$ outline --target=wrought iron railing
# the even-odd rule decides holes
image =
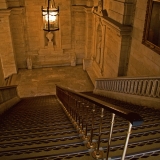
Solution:
[[[0,87],[0,104],[1,104],[13,98],[18,96],[17,93],[17,87],[15,84],[14,86],[10,86]]]
[[[81,136],[81,138],[85,141],[86,147],[91,150],[90,151],[91,156],[95,159],[102,159],[106,158],[108,160],[110,150],[112,133],[114,124],[115,116],[119,116],[124,119],[128,121],[129,124],[125,142],[124,147],[123,153],[121,159],[124,160],[125,158],[126,153],[130,135],[131,133],[132,126],[136,126],[141,125],[143,121],[141,117],[141,116],[136,113],[130,111],[117,106],[97,99],[80,93],[78,93],[57,85],[56,88],[56,94],[59,99],[62,103],[65,111],[75,127]],[[102,125],[104,120],[103,118],[105,113],[104,110],[109,112],[112,114],[110,130],[110,133],[108,138],[107,155],[105,156],[103,151],[100,146],[101,141],[102,129]],[[98,139],[96,142],[93,138],[94,133],[95,117],[96,117],[99,116],[99,128]],[[89,131],[88,126],[92,126],[91,127]],[[91,121],[89,121],[89,116]]]
[[[110,91],[122,93],[135,95],[148,97],[159,98],[160,98],[160,77],[141,77],[131,78],[125,77],[127,78],[123,78],[107,79],[97,79],[95,82],[95,89],[107,91]]]

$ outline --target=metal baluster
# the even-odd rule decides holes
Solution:
[[[72,123],[73,123],[72,112],[72,98],[70,94],[69,96],[69,112],[68,110],[69,114],[69,118]]]
[[[123,152],[121,160],[124,160],[125,158],[126,153],[129,140],[130,134],[131,134],[132,124],[129,122],[128,130],[126,138]]]
[[[76,100],[73,96],[72,98],[72,104],[71,102],[72,106],[71,109],[72,107],[72,124],[75,125],[75,102]]]
[[[108,140],[107,154],[106,159],[108,160],[109,152],[110,152],[111,138],[113,130],[114,121],[115,115],[116,114],[112,113],[112,117],[110,129],[110,132]]]
[[[75,109],[75,120],[77,123],[78,117],[78,111],[79,113],[78,109],[78,105],[79,101],[77,99],[75,103],[76,103],[75,106],[76,104]]]
[[[86,122],[85,129],[85,133],[82,138],[83,140],[88,141],[89,140],[89,136],[87,135],[88,127],[88,112],[89,106],[86,106]]]
[[[100,146],[101,136],[102,132],[101,134],[102,130],[102,122],[104,114],[104,108],[101,108],[101,115],[99,129],[99,134],[98,139],[97,146],[96,150],[91,153],[92,157],[96,159],[102,159],[103,158],[103,154],[104,154],[102,150],[100,150]]]
[[[84,125],[84,107],[85,103],[83,103],[81,104],[82,108],[81,106],[82,109],[81,118],[82,116],[81,120],[79,133],[82,134],[85,132],[83,131]]]
[[[74,102],[74,100],[72,96],[71,97],[71,116],[73,120],[74,114],[74,108],[73,110],[74,106],[73,100]]]
[[[70,101],[70,95],[68,95],[68,109],[67,109],[69,113],[70,114],[71,114]]]
[[[92,113],[92,119],[91,132],[90,139],[88,143],[86,145],[87,148],[95,148],[96,147],[96,143],[94,142],[93,141],[93,135],[94,123],[95,109],[95,104],[93,104]]]
[[[76,119],[76,100],[74,96],[73,101],[73,105],[74,103],[73,108],[73,116],[75,122]]]
[[[70,95],[70,114],[72,119],[73,115],[73,111],[72,106],[73,102],[72,101],[72,97]]]
[[[82,121],[81,123],[82,119],[82,112],[83,110],[81,106],[82,104],[82,102],[80,100],[79,107],[79,111],[78,115],[79,113],[78,124],[77,131],[80,132],[82,131],[81,125]]]
[[[81,104],[81,101],[79,101],[78,110],[78,123],[77,130],[80,130],[81,118],[81,106],[80,108]]]

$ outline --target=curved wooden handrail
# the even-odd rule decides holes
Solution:
[[[79,93],[76,92],[67,88],[57,85],[56,86],[56,87],[60,88],[66,91],[74,94],[80,96],[78,97],[82,97],[82,98],[91,102],[100,107],[104,108],[109,111],[127,120],[134,126],[138,126],[142,124],[143,122],[143,121],[142,117],[138,114],[134,112],[132,112],[129,110],[123,108],[116,105],[111,104],[103,101],[96,98]]]

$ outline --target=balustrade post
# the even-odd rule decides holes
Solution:
[[[113,130],[114,121],[115,115],[116,114],[112,113],[112,117],[110,129],[110,132],[108,140],[107,154],[106,159],[108,160],[109,152],[110,152],[111,138]]]
[[[78,103],[81,101],[76,100],[75,104],[76,102],[75,106],[76,104],[75,113],[75,120],[77,123],[78,117],[78,111],[79,113],[78,107]]]
[[[94,118],[95,114],[95,104],[93,104],[92,113],[92,119],[91,130],[90,139],[88,143],[86,145],[87,148],[95,148],[96,147],[96,143],[94,142],[93,141],[93,136],[94,124],[94,120],[95,116]]]
[[[74,96],[73,98],[73,114],[74,122],[76,119],[76,100]]]
[[[125,157],[126,153],[129,140],[130,134],[131,134],[132,124],[129,122],[128,130],[125,142],[123,153],[121,159],[121,160],[125,160]]]
[[[96,159],[102,159],[103,157],[103,153],[104,155],[103,150],[100,150],[101,135],[102,133],[102,122],[104,115],[104,108],[101,108],[101,114],[100,118],[101,116],[100,121],[99,130],[99,134],[98,139],[97,146],[96,150],[91,153],[92,157]]]
[[[79,111],[78,116],[79,114],[78,119],[78,128],[80,128],[81,120],[81,106],[80,108],[81,104],[81,101],[79,101],[79,107],[78,105]]]
[[[86,120],[85,129],[85,133],[82,138],[83,140],[88,141],[89,140],[89,136],[87,135],[88,127],[88,112],[89,106],[86,106]],[[84,110],[84,112],[85,112],[85,111]]]
[[[82,108],[81,106],[82,109],[81,112],[82,110],[81,115],[81,120],[79,133],[82,134],[84,133],[83,128],[84,130],[84,107],[85,103],[81,103]]]

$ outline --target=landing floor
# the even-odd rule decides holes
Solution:
[[[79,65],[75,67],[68,66],[62,67],[42,68],[29,70],[27,69],[20,69],[18,73],[19,80],[18,87],[18,93],[20,97],[29,97],[47,95],[55,95],[55,84],[57,84],[74,90],[79,92],[86,91],[92,91],[93,89],[93,85],[86,71],[83,70],[82,65]]]

